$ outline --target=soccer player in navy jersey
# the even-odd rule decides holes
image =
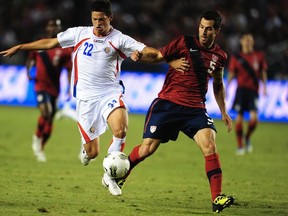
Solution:
[[[250,138],[255,129],[257,125],[258,119],[257,107],[259,95],[259,85],[261,80],[263,84],[263,94],[266,96],[267,64],[264,52],[254,50],[254,38],[252,34],[248,32],[242,34],[240,39],[241,51],[231,56],[228,67],[228,86],[235,77],[237,80],[237,88],[235,97],[232,109],[234,109],[237,113],[236,121],[235,125],[237,141],[237,146],[236,155],[244,155],[246,151],[250,154],[253,150],[253,147],[250,141]],[[246,133],[245,134],[243,128],[244,120],[244,113],[249,111],[249,119]]]
[[[199,25],[199,36],[182,36],[172,41],[167,45],[159,50],[148,47],[144,48],[141,52],[135,52],[132,58],[135,61],[151,62],[152,63],[177,59],[183,60],[183,58],[187,61],[186,68],[179,68],[179,70],[169,67],[163,87],[158,96],[152,103],[147,113],[145,121],[143,139],[142,144],[135,147],[129,155],[130,165],[130,172],[135,166],[155,152],[161,143],[165,143],[171,140],[175,141],[180,131],[189,137],[194,140],[203,153],[205,161],[205,169],[210,185],[213,212],[220,213],[223,209],[232,205],[234,201],[234,197],[222,194],[222,171],[216,147],[216,129],[212,118],[209,117],[205,107],[205,96],[207,92],[209,78],[213,77],[213,85],[214,95],[222,115],[222,119],[230,132],[232,128],[232,121],[226,110],[225,100],[225,88],[223,82],[223,74],[224,68],[227,58],[226,54],[219,45],[215,44],[215,40],[220,31],[222,20],[220,13],[217,11],[208,11],[201,15]],[[116,180],[120,189],[128,176],[126,178]]]
[[[63,49],[60,47],[56,47],[56,48],[44,51],[34,51],[30,52],[26,63],[28,79],[35,80],[35,86],[34,86],[37,104],[40,114],[38,118],[36,130],[33,136],[32,148],[37,160],[40,162],[46,162],[46,157],[44,152],[44,148],[46,144],[52,133],[54,116],[57,110],[57,99],[59,95],[60,91],[60,77],[62,69],[65,68],[67,69],[68,73],[70,73],[72,66],[71,56],[73,49],[69,48]],[[51,38],[55,37],[61,30],[61,21],[58,19],[49,19],[45,28],[46,32],[46,37]],[[36,73],[35,77],[31,76],[30,72],[32,67],[36,66]]]

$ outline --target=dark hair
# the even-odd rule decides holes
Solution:
[[[251,32],[247,30],[246,31],[242,31],[240,34],[240,37],[243,37],[245,35],[252,35],[253,36],[252,32]]]
[[[90,8],[91,12],[95,11],[99,12],[103,12],[106,14],[104,15],[111,16],[112,14],[112,9],[111,9],[112,7],[111,2],[108,0],[97,0],[92,3]]]
[[[203,17],[204,18],[207,20],[213,20],[214,22],[213,28],[214,27],[216,29],[220,29],[221,27],[222,21],[222,17],[219,11],[206,11],[208,12],[204,12],[200,17],[200,21]]]

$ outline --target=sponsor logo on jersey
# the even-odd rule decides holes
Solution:
[[[104,40],[94,39],[94,42],[97,43],[104,43]]]
[[[190,49],[189,51],[192,52],[197,52],[199,50],[191,48]]]

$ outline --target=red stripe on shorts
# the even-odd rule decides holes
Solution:
[[[89,143],[91,141],[89,137],[81,126],[79,122],[77,122],[79,129],[81,133],[84,138],[86,143]]]

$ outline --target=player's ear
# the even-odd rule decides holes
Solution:
[[[215,34],[218,35],[220,33],[221,29],[222,28],[219,28],[215,30]]]
[[[110,23],[113,19],[114,17],[114,14],[112,12],[109,18]]]

